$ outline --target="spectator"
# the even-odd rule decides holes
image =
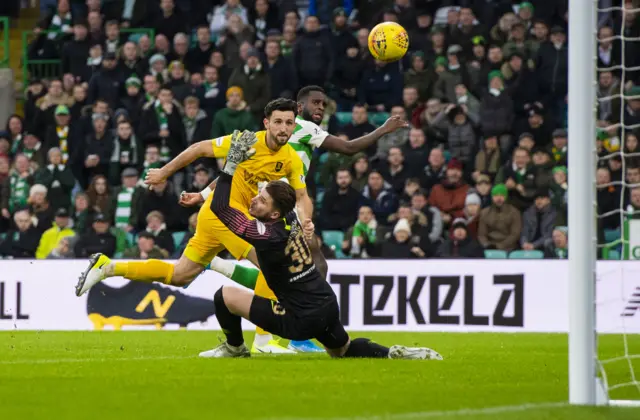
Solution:
[[[27,202],[29,205],[34,218],[34,225],[41,233],[48,229],[52,225],[54,217],[54,210],[51,206],[47,196],[47,188],[40,184],[35,184],[30,188],[29,195]]]
[[[102,62],[102,67],[100,71],[92,76],[89,82],[88,97],[88,101],[92,103],[99,98],[105,99],[111,109],[116,109],[119,102],[120,91],[122,87],[123,78],[117,66],[116,54],[109,52],[104,55]]]
[[[414,212],[419,212],[425,215],[426,219],[426,225],[429,230],[428,236],[431,243],[436,244],[442,236],[443,226],[441,215],[439,210],[428,203],[428,193],[422,189],[414,193],[411,199],[411,207]]]
[[[549,148],[550,153],[552,154],[553,160],[557,165],[562,165],[566,166],[568,162],[567,157],[568,148],[567,145],[567,131],[563,129],[557,129],[553,131],[552,138],[552,144]]]
[[[420,181],[421,187],[430,192],[434,186],[440,183],[445,178],[446,172],[445,160],[442,148],[437,147],[430,150],[428,161],[428,164],[424,167],[423,172],[420,177]]]
[[[84,234],[87,230],[89,224],[90,208],[89,196],[85,192],[80,192],[75,195],[74,200],[74,206],[71,215],[73,223],[74,230],[79,234]]]
[[[359,51],[356,46],[350,46],[347,50],[336,57],[336,68],[333,75],[333,82],[337,90],[336,100],[340,109],[351,109],[357,101],[358,88],[362,79],[366,65],[366,63],[358,53]]]
[[[402,127],[392,132],[384,135],[377,141],[377,150],[376,157],[381,160],[386,160],[390,149],[394,147],[399,148],[402,154],[403,152],[402,148],[409,138],[410,127]],[[400,118],[404,121],[408,119],[404,108],[400,105],[391,107],[391,115]]]
[[[146,232],[151,233],[154,237],[157,245],[167,256],[172,254],[175,250],[175,246],[173,242],[173,238],[171,234],[167,229],[164,216],[160,211],[154,210],[146,215]]]
[[[435,252],[435,248],[430,236],[431,225],[432,220],[428,218],[427,214],[412,208],[411,204],[407,203],[403,203],[399,207],[397,212],[389,219],[394,221],[407,220],[411,232],[410,239],[411,246],[410,251],[415,257],[424,258],[429,258],[433,256]],[[441,239],[437,238],[435,244]]]
[[[15,158],[14,168],[3,182],[2,194],[0,194],[2,212],[2,216],[7,219],[17,210],[26,206],[29,195],[29,191],[34,182],[33,173],[33,169],[30,167],[28,158],[24,154],[18,154]]]
[[[522,137],[525,133],[534,139],[534,144],[538,147],[546,147],[551,141],[551,137],[550,122],[547,122],[544,116],[544,110],[541,104],[537,103],[525,105],[525,111],[528,117],[525,121],[524,125],[520,124],[520,128],[516,128],[516,132]]]
[[[395,225],[391,236],[383,241],[381,245],[381,253],[385,258],[394,259],[407,259],[416,258],[420,257],[411,249],[418,248],[413,246],[411,239],[411,234],[412,236],[410,225],[406,219],[400,219]]]
[[[116,251],[116,237],[109,232],[110,224],[107,216],[101,213],[97,213],[93,218],[93,222],[90,230],[86,233],[80,236],[74,247],[75,256],[79,258],[86,258],[95,253],[101,253],[113,258]]]
[[[629,203],[626,209],[627,214],[630,219],[640,219],[640,187],[632,187],[630,190],[629,199]]]
[[[185,63],[188,71],[192,73],[195,72],[202,72],[207,64],[208,66],[211,55],[215,50],[215,46],[211,41],[211,33],[208,27],[203,25],[198,27],[196,31],[197,44],[188,51]]]
[[[472,163],[476,145],[476,136],[474,127],[479,122],[477,114],[471,113],[465,104],[461,105],[449,104],[445,109],[441,111],[432,123],[435,126],[447,131],[447,139],[448,149],[452,158],[456,159],[461,162],[465,172],[469,173],[472,167]]]
[[[182,32],[186,32],[186,19],[180,14],[179,10],[175,10],[174,0],[160,0],[160,6],[161,12],[152,26],[156,29],[156,33],[164,36],[169,39],[173,39],[176,34]]]
[[[444,224],[449,225],[455,218],[462,217],[464,212],[465,200],[469,187],[462,179],[462,164],[453,158],[447,165],[446,172],[446,177],[441,183],[434,186],[430,194],[429,201],[432,205],[440,210]]]
[[[48,192],[47,195],[51,204],[52,208],[57,209],[63,208],[68,209],[70,205],[71,192],[75,185],[75,180],[70,168],[65,165],[62,161],[62,152],[56,147],[50,149],[48,154],[49,160],[49,164],[41,168],[35,173],[35,183],[40,184],[46,187]]]
[[[218,111],[224,108],[225,104],[225,96],[226,88],[219,78],[219,72],[216,67],[207,64],[204,68],[204,81],[202,85],[202,98],[201,105],[202,107],[209,117],[214,117]]]
[[[121,105],[128,114],[131,126],[134,130],[138,128],[140,120],[142,108],[147,101],[147,99],[141,89],[142,81],[136,76],[134,75],[126,79],[125,84],[126,94],[120,98]]]
[[[234,130],[251,130],[256,128],[256,123],[252,114],[248,111],[246,103],[243,96],[243,89],[237,86],[232,86],[226,91],[227,103],[227,107],[217,112],[214,118],[213,123],[211,136],[215,138],[229,134]]]
[[[362,104],[356,104],[352,110],[352,121],[343,127],[343,130],[349,139],[356,139],[374,131],[375,131],[376,127],[368,121],[368,117],[366,105]],[[376,146],[372,145],[365,151],[368,156],[374,156],[376,151]]]
[[[171,45],[168,37],[162,34],[157,34],[155,38],[153,51],[157,54],[165,58],[165,60],[170,61],[173,59],[173,55],[171,51]]]
[[[156,142],[160,142],[160,161],[166,163],[179,154],[186,146],[186,142],[184,136],[184,128],[180,111],[173,101],[173,92],[166,86],[161,88],[158,94],[158,99],[154,102],[150,102],[145,105],[143,112],[139,131],[145,144]]]
[[[621,188],[612,183],[610,171],[607,167],[597,168],[596,175],[596,193],[598,214],[608,214],[602,218],[602,224],[604,229],[618,229],[620,226],[620,216]]]
[[[218,41],[218,47],[222,53],[229,68],[234,69],[242,67],[247,57],[243,55],[243,51],[250,49],[254,39],[254,32],[250,26],[246,25],[238,15],[231,15],[229,17],[225,31]]]
[[[113,214],[115,210],[112,203],[113,199],[111,193],[106,177],[103,175],[98,175],[93,178],[87,192],[90,205],[90,211],[96,213],[102,214],[109,221],[113,220]]]
[[[409,129],[408,138],[408,142],[403,147],[403,153],[405,157],[405,162],[412,176],[420,177],[422,173],[422,169],[428,161],[429,154],[429,150],[426,143],[426,139],[423,131],[418,128],[413,127]]]
[[[196,97],[190,96],[184,100],[184,107],[185,113],[183,119],[183,124],[185,128],[186,142],[189,145],[209,138],[212,126],[212,122],[204,110],[200,109],[200,102]]]
[[[201,163],[196,165],[194,171],[192,184],[188,188],[187,186],[186,192],[193,193],[199,193],[211,184],[211,172],[207,165]],[[187,212],[190,214],[194,212],[197,213],[201,205],[192,208]]]
[[[478,228],[479,218],[482,207],[482,201],[480,195],[471,190],[465,199],[465,204],[463,217],[458,219],[464,220],[468,235],[472,238],[477,238],[477,234]]]
[[[369,161],[367,157],[364,153],[360,152],[353,156],[352,161],[352,178],[353,176],[352,186],[359,192],[363,191],[368,182],[368,176],[370,168],[369,165]]]
[[[536,188],[549,189],[553,179],[553,169],[555,165],[549,152],[543,149],[534,149],[532,161],[533,165],[532,168],[532,172],[534,176],[532,184]]]
[[[546,245],[544,257],[552,259],[568,259],[568,231],[567,227],[563,226],[559,226],[554,228],[552,234],[552,241]]]
[[[169,76],[167,66],[167,60],[165,56],[159,53],[156,53],[150,57],[149,62],[150,69],[149,70],[150,74],[155,77],[156,81],[160,84],[163,84],[169,81]]]
[[[563,28],[557,25],[552,27],[550,34],[550,40],[541,44],[537,56],[537,61],[535,65],[537,81],[540,89],[539,96],[544,99],[541,101],[547,105],[557,115],[561,109],[560,104],[563,103],[568,91],[568,49],[566,45],[566,36]]]
[[[503,184],[499,184],[494,186],[491,192],[492,198],[492,204],[490,207],[483,209],[480,215],[478,230],[478,239],[484,248],[489,249],[497,249],[509,252],[516,248],[521,235],[522,224],[520,212],[513,206],[506,202],[508,194],[507,187]]]
[[[104,50],[106,54],[118,54],[120,47],[120,30],[118,21],[113,20],[105,22],[105,32],[106,38],[104,44]]]
[[[231,75],[228,83],[232,86],[236,86],[241,88],[248,104],[247,108],[252,114],[256,124],[261,125],[264,115],[264,108],[271,98],[271,85],[270,78],[263,68],[258,56],[258,52],[252,48],[247,55],[246,64],[242,67],[237,68]]]
[[[552,204],[558,211],[562,211],[566,210],[567,198],[568,182],[567,178],[568,174],[566,166],[557,166],[553,168],[552,173],[553,178],[550,184],[551,200]],[[596,183],[598,178],[596,174]]]
[[[491,192],[492,186],[492,182],[490,177],[486,174],[481,174],[477,177],[476,184],[474,190],[479,195],[481,202],[481,208],[483,209],[489,207],[492,203]]]
[[[254,7],[249,10],[248,23],[256,29],[256,47],[261,48],[266,44],[269,31],[281,29],[278,10],[276,4],[267,0],[257,0]]]
[[[265,51],[266,58],[265,62],[266,70],[270,77],[271,95],[271,99],[275,99],[280,97],[289,98],[293,98],[298,86],[296,78],[297,78],[296,71],[290,58],[282,56],[279,42],[275,41],[267,41]],[[266,2],[266,0],[258,0],[262,2]]]
[[[176,101],[182,103],[187,96],[191,93],[191,86],[188,82],[187,76],[185,74],[185,70],[184,66],[180,61],[174,60],[169,66],[169,79],[165,85],[170,88]]]
[[[125,119],[117,123],[116,136],[114,143],[113,152],[110,161],[109,177],[111,181],[111,185],[118,185],[120,181],[120,176],[122,172],[128,168],[136,169],[142,165],[142,147],[138,139],[133,130],[132,123]]]
[[[453,103],[456,101],[455,88],[457,85],[462,84],[466,86],[470,86],[470,79],[465,67],[461,65],[462,47],[456,44],[448,46],[447,53],[447,63],[444,72],[440,73],[434,87],[433,95],[446,102]]]
[[[91,11],[87,14],[88,30],[88,36],[90,45],[98,45],[102,46],[105,36],[103,29],[103,20],[100,12],[96,11]]]
[[[178,230],[183,227],[183,223],[180,217],[182,213],[177,203],[177,196],[173,184],[165,183],[154,186],[153,190],[145,190],[143,195],[141,209],[140,207],[138,223],[136,227],[141,230],[146,229],[147,220],[146,216],[153,211],[159,211],[164,215],[163,222],[170,229]]]
[[[13,217],[15,225],[15,229],[9,230],[7,234],[0,244],[0,256],[11,258],[16,258],[33,259],[40,240],[41,232],[34,227],[32,221],[32,217],[28,209],[21,209],[16,211]]]
[[[404,156],[400,147],[393,146],[389,150],[386,165],[382,170],[384,175],[384,179],[389,182],[393,191],[396,196],[400,196],[402,194],[406,182],[410,176],[409,169],[404,164]]]
[[[397,209],[398,205],[397,198],[390,184],[385,181],[381,173],[376,170],[372,170],[368,176],[368,182],[362,193],[367,206],[371,207],[375,215],[376,220],[383,225],[387,225],[389,216],[393,214]]]
[[[221,34],[231,15],[237,15],[245,25],[248,23],[248,18],[247,11],[239,0],[226,0],[223,5],[215,7],[211,21],[211,32],[213,35],[217,35]]]
[[[58,148],[61,153],[61,163],[65,164],[69,163],[70,156],[75,156],[82,145],[78,141],[74,131],[71,128],[71,115],[69,108],[65,105],[58,105],[54,112],[55,124],[50,125],[47,129],[44,144],[44,150],[48,153],[51,148]]]
[[[525,211],[523,215],[522,228],[520,244],[523,250],[544,250],[545,246],[550,242],[553,229],[557,221],[557,214],[556,210],[551,204],[548,190],[542,189],[536,192],[535,197],[534,205]]]
[[[127,232],[133,231],[139,219],[139,211],[144,190],[138,186],[138,173],[136,169],[131,167],[126,169],[122,172],[121,183],[122,187],[116,187],[112,196],[113,202],[112,206],[115,208],[115,227],[123,230]]]
[[[77,241],[77,236],[67,236],[60,239],[57,245],[46,257],[46,259],[70,259],[75,258],[74,249],[75,244]]]
[[[368,258],[377,254],[377,245],[378,233],[377,235],[378,224],[371,207],[367,206],[361,206],[358,212],[358,219],[355,225],[350,229],[345,236],[342,246],[343,253],[354,258]]]
[[[29,132],[24,135],[23,141],[18,146],[15,153],[24,155],[29,159],[31,167],[35,170],[45,165],[45,150],[39,138]]]
[[[484,147],[476,154],[475,161],[475,170],[472,174],[472,177],[475,182],[478,182],[478,177],[483,173],[489,175],[490,179],[495,179],[496,176],[502,165],[500,150],[498,147],[498,141],[497,136],[493,134],[489,134],[484,136],[483,145]]]
[[[320,24],[319,19],[315,16],[309,16],[305,19],[304,34],[296,41],[293,51],[293,59],[295,67],[297,70],[297,77],[300,86],[314,85],[323,86],[329,81],[333,74],[335,65],[333,49],[330,39],[320,29]]]
[[[61,52],[62,66],[62,72],[72,74],[78,81],[88,81],[90,77],[89,70],[87,64],[87,59],[91,45],[87,37],[88,33],[87,23],[78,21],[74,23],[73,29],[74,37],[64,45]]]
[[[511,150],[512,146],[511,129],[515,116],[513,109],[514,107],[511,97],[511,90],[514,88],[505,89],[502,72],[496,70],[489,73],[488,77],[489,83],[489,90],[483,97],[481,103],[480,121],[483,132],[495,134],[498,136],[499,144],[502,153],[506,154]]]
[[[466,259],[480,259],[484,258],[484,251],[481,244],[469,233],[469,228],[464,219],[458,218],[453,221],[450,237],[443,242],[438,249],[436,256],[440,258],[455,259],[463,258]]]
[[[140,79],[143,78],[148,71],[148,63],[139,56],[138,48],[134,42],[128,41],[122,47],[118,68],[122,75],[129,78],[134,77],[138,79],[139,86],[140,88]]]
[[[90,179],[98,175],[108,176],[110,162],[113,154],[115,141],[113,133],[107,129],[108,116],[106,114],[94,113],[92,116],[94,132],[86,137],[84,148],[84,160],[85,172]]]
[[[45,259],[57,248],[60,241],[64,238],[71,236],[75,236],[75,233],[71,226],[68,209],[64,208],[59,208],[56,212],[53,226],[44,231],[35,254],[36,259]]]
[[[404,83],[405,87],[415,87],[418,93],[420,101],[425,101],[431,96],[434,84],[436,80],[434,73],[425,68],[425,56],[422,51],[418,51],[411,54],[411,67],[404,75]]]
[[[402,76],[396,63],[390,64],[377,60],[372,68],[365,69],[358,90],[358,101],[368,104],[378,112],[389,112],[393,106],[402,103],[402,95],[403,91],[402,80]]]
[[[535,175],[532,170],[530,153],[525,149],[519,147],[514,150],[512,161],[506,163],[501,169],[496,177],[496,183],[504,183],[509,191],[510,202],[523,212],[531,204],[532,196],[535,191]]]
[[[182,64],[182,69],[185,70],[189,48],[189,38],[186,34],[181,32],[176,34],[173,38],[173,55],[172,57],[173,61],[177,61]]]
[[[123,257],[129,259],[163,259],[168,258],[167,251],[158,247],[155,242],[157,238],[151,233],[143,230],[137,237],[137,245],[124,251]]]
[[[355,216],[357,213],[359,205],[363,199],[362,195],[352,186],[352,176],[348,169],[342,169],[337,170],[335,184],[325,193],[320,214],[321,224],[323,230],[337,230],[346,231],[349,227],[353,225]]]

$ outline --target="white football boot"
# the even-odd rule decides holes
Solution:
[[[437,352],[431,349],[424,347],[408,347],[400,345],[395,345],[390,347],[389,352],[389,359],[411,359],[434,360],[443,360],[443,357]]]
[[[250,353],[249,350],[244,343],[240,347],[235,347],[230,345],[225,341],[218,346],[213,349],[199,353],[199,357],[206,358],[231,358],[250,357]]]
[[[106,278],[106,267],[112,262],[106,255],[99,253],[91,255],[90,259],[90,263],[86,271],[82,273],[76,286],[76,295],[80,296],[90,290],[93,286]]]

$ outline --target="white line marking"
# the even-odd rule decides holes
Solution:
[[[446,411],[434,411],[416,412],[366,416],[342,417],[325,417],[324,420],[405,420],[429,418],[442,417],[462,417],[474,415],[490,415],[519,412],[535,409],[539,409],[560,408],[569,406],[568,402],[548,402],[546,403],[530,403],[519,405],[490,407],[486,408],[450,410]],[[289,417],[279,418],[279,420],[319,420],[319,418]],[[266,418],[262,420],[275,420],[275,418]]]
[[[100,362],[136,361],[169,360],[196,359],[198,358],[195,356],[160,356],[156,357],[140,357],[118,358],[109,358],[105,357],[101,358],[90,358],[46,359],[34,359],[12,360],[8,360],[0,361],[0,365],[36,364],[50,364],[73,363]]]

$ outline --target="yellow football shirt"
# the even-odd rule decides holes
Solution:
[[[255,133],[258,140],[254,147],[256,153],[252,158],[238,165],[232,183],[231,201],[246,207],[250,205],[251,199],[258,194],[258,183],[286,178],[291,186],[296,190],[306,188],[303,163],[294,149],[288,143],[277,151],[272,151],[266,144],[266,131],[260,131]],[[225,158],[229,150],[232,135],[229,135],[211,140],[215,158]]]

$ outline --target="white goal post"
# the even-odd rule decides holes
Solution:
[[[570,148],[568,159],[569,186],[568,190],[569,272],[569,403],[576,405],[593,405],[640,406],[640,394],[638,400],[609,400],[609,391],[624,386],[635,386],[640,392],[640,383],[636,378],[631,359],[640,358],[638,355],[630,355],[625,341],[625,356],[599,362],[596,326],[596,291],[597,231],[596,168],[598,159],[593,140],[596,134],[596,95],[598,71],[597,64],[597,16],[599,12],[620,12],[623,21],[622,26],[624,31],[624,16],[625,0],[610,0],[608,9],[598,9],[598,0],[569,0],[568,63],[569,67],[568,82],[568,132]],[[620,359],[628,360],[632,381],[609,386],[604,368],[606,363]],[[625,96],[625,76],[624,45],[620,69],[623,74],[620,91],[615,93],[622,103],[621,109],[613,111],[624,112]],[[624,115],[621,115],[622,142],[624,146],[624,131],[630,127],[625,126]],[[624,221],[625,211],[621,201],[620,218]],[[624,43],[623,34],[614,33],[614,37]],[[640,6],[632,6],[635,12],[640,11]],[[626,185],[623,179],[622,184],[623,192]],[[624,154],[622,145],[619,151]],[[630,41],[639,42],[636,38]]]

